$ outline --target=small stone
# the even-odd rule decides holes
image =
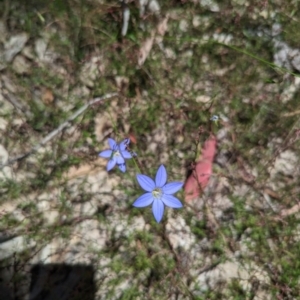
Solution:
[[[300,77],[295,77],[294,79],[294,83],[293,83],[286,88],[284,90],[280,96],[280,100],[284,103],[288,102],[289,101],[294,98],[295,93],[299,90],[300,86]]]
[[[128,87],[129,83],[129,78],[124,76],[116,76],[115,79],[116,84],[119,89],[122,90]]]
[[[25,45],[29,38],[28,34],[26,33],[22,33],[11,37],[7,43],[5,45],[5,50],[4,57],[7,62],[11,62],[16,55],[17,54],[23,49]]]
[[[26,46],[25,46],[22,51],[21,53],[27,58],[31,60],[34,60],[35,58],[34,51],[31,45],[29,46],[30,45]]]
[[[26,236],[19,236],[0,244],[0,259],[2,260],[6,258],[10,257],[16,254],[24,251],[29,248],[33,247],[37,244],[33,241],[28,241],[28,237]]]
[[[220,10],[219,5],[213,1],[211,0],[199,0],[200,5],[208,9],[213,12],[219,12]]]
[[[48,49],[48,41],[45,39],[41,38],[35,41],[35,51],[37,55],[39,60],[44,63],[48,63],[50,64],[54,62],[58,55],[52,51]]]
[[[272,25],[271,33],[273,37],[274,37],[278,35],[282,32],[282,28],[281,24],[277,23],[276,23]]]
[[[202,96],[197,96],[195,100],[196,100],[197,103],[207,103],[211,101],[211,98],[209,96],[205,95],[200,95]]]
[[[11,78],[5,75],[4,75],[0,78],[2,79],[3,85],[7,90],[8,91],[14,94],[17,92],[17,88],[13,81],[12,82]]]
[[[156,1],[158,0],[150,0],[149,2],[148,0],[148,5],[147,9],[152,13],[155,13],[156,14],[160,12],[160,6],[158,2]]]
[[[190,247],[194,244],[196,240],[194,235],[191,232],[189,226],[186,225],[185,221],[181,216],[177,216],[177,218],[169,218],[166,227],[166,232],[172,246],[175,249],[179,247],[186,250],[190,249]]]
[[[8,153],[6,149],[5,149],[3,145],[0,145],[0,163],[3,164],[7,162],[8,160]]]
[[[280,172],[288,176],[296,175],[295,174],[295,172],[299,164],[298,159],[294,152],[290,151],[292,150],[287,150],[283,152],[282,152],[279,157],[275,160],[274,168],[271,172],[271,176],[276,174],[276,173]]]
[[[197,27],[201,25],[201,17],[198,15],[194,16],[193,15],[192,23],[194,27]]]
[[[1,93],[0,94],[0,110],[2,114],[10,114],[14,111],[14,107],[10,102],[6,101]],[[2,92],[3,90],[1,83],[1,80],[0,82],[0,91],[2,88]]]
[[[182,19],[179,24],[179,29],[183,32],[187,32],[188,30],[188,22],[186,20]]]
[[[232,41],[233,37],[231,34],[224,34],[214,33],[213,35],[213,39],[217,41],[218,42],[228,45]]]
[[[291,63],[294,68],[298,71],[300,71],[300,52],[297,48],[296,50],[291,51],[289,55],[291,58]]]
[[[141,217],[138,217],[134,218],[133,223],[134,224],[130,224],[130,227],[132,232],[137,231],[143,231],[145,227],[145,222],[144,218],[140,216]]]
[[[265,19],[268,19],[269,15],[269,10],[263,9],[265,10],[260,11],[259,15]]]
[[[171,59],[176,59],[176,55],[173,49],[169,48],[165,48],[164,52],[166,56],[166,58]]]
[[[22,55],[17,55],[13,61],[13,62],[12,66],[14,70],[15,70],[17,74],[28,74],[30,71],[31,66],[27,61]]]
[[[291,65],[289,61],[289,53],[290,53],[292,49],[285,43],[281,41],[277,41],[277,39],[274,43],[274,47],[275,51],[274,56],[274,63],[279,66],[282,67],[286,68],[290,70],[291,69]]]
[[[102,56],[94,56],[88,61],[84,64],[81,71],[80,78],[81,82],[88,87],[92,88],[94,85],[94,83],[104,71],[104,67],[103,58]]]
[[[3,119],[5,118],[0,118],[0,130],[5,131],[6,128],[8,124],[7,120]]]
[[[43,39],[39,38],[41,39],[36,40],[35,45],[35,51],[39,59],[42,60],[44,59],[44,57],[47,47],[47,42]]]

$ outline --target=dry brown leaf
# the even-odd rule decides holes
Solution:
[[[78,167],[74,166],[73,166],[64,174],[66,178],[71,179],[72,179],[84,176],[91,175],[98,173],[100,170],[104,170],[106,165],[106,162],[102,159],[100,158],[91,164],[85,164]]]
[[[141,66],[142,66],[149,55],[151,50],[153,46],[155,34],[155,30],[154,29],[151,33],[151,36],[144,41],[139,51],[138,60],[138,65]]]
[[[162,39],[165,34],[167,30],[167,26],[169,17],[168,15],[160,21],[156,27],[156,29],[151,31],[151,36],[144,41],[140,49],[139,48],[138,62],[138,66],[142,66],[149,55],[154,43],[154,39],[157,43],[161,43]]]
[[[157,33],[162,36],[164,36],[167,30],[167,26],[169,17],[167,14],[166,17],[161,20],[157,26]]]
[[[51,89],[48,88],[44,88],[42,91],[42,99],[43,103],[47,105],[51,105],[52,104],[54,100],[54,96],[51,90]]]
[[[211,136],[204,144],[201,155],[197,160],[195,168],[192,173],[187,179],[185,183],[184,189],[185,193],[185,201],[190,201],[198,197],[207,185],[211,176],[212,172],[212,168],[213,160],[215,155],[217,142],[215,136]]]
[[[300,208],[300,204],[299,203],[293,206],[293,207],[289,209],[285,209],[281,211],[280,215],[283,217],[289,216],[294,214],[298,212],[299,212]]]

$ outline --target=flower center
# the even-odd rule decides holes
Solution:
[[[152,192],[153,197],[157,198],[157,199],[161,198],[162,194],[162,190],[159,188],[155,188]]]
[[[117,157],[121,155],[119,151],[120,150],[116,150],[114,151],[113,152],[113,157]]]

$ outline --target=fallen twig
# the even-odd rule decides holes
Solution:
[[[130,17],[130,11],[128,7],[127,2],[126,0],[123,0],[122,4],[123,14],[123,22],[122,29],[121,33],[123,37],[124,36],[127,34],[128,28]]]
[[[298,114],[300,114],[300,110],[297,110],[292,112],[286,113],[285,113],[281,116],[286,117],[290,117],[294,116]]]
[[[117,93],[110,93],[100,97],[98,97],[91,100],[86,104],[80,108],[73,114],[63,123],[57,128],[51,132],[45,137],[40,141],[40,143],[35,146],[29,151],[14,158],[9,160],[5,163],[0,165],[0,169],[8,165],[10,165],[22,159],[23,159],[36,152],[47,143],[51,140],[58,134],[62,131],[69,126],[70,122],[74,120],[80,115],[88,108],[93,105],[101,101],[114,97],[118,95]]]
[[[294,214],[300,211],[300,203],[297,204],[293,206],[293,207],[289,209],[285,209],[281,211],[280,216],[283,217],[289,216]]]
[[[32,114],[29,110],[24,104],[20,103],[18,99],[14,96],[5,90],[1,92],[3,93],[2,94],[6,100],[12,104],[16,110],[22,113],[28,118],[32,118]]]

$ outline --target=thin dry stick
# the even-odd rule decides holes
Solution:
[[[298,114],[300,114],[300,110],[297,110],[292,112],[286,113],[285,113],[281,116],[285,117],[289,117],[294,116]]]
[[[100,97],[98,97],[91,100],[86,104],[80,108],[63,123],[56,129],[51,132],[44,138],[40,141],[40,143],[35,146],[29,151],[14,158],[9,160],[5,163],[0,165],[0,169],[15,162],[27,157],[32,154],[39,150],[42,147],[51,140],[58,134],[62,131],[69,126],[70,122],[74,120],[80,115],[88,108],[93,105],[101,101],[114,97],[118,95],[118,93],[110,93]]]
[[[123,0],[122,2],[123,16],[123,22],[122,29],[121,33],[123,37],[124,36],[127,34],[128,28],[130,17],[130,11],[127,4],[127,0]]]
[[[18,99],[16,97],[4,90],[3,92],[2,90],[2,94],[6,99],[8,101],[15,107],[15,109],[21,112],[28,118],[32,118],[32,114],[26,106],[20,103]]]
[[[279,217],[276,217],[276,219],[284,218],[285,217],[295,214],[300,211],[300,203],[297,204],[292,207],[293,208],[287,209],[282,210]]]

